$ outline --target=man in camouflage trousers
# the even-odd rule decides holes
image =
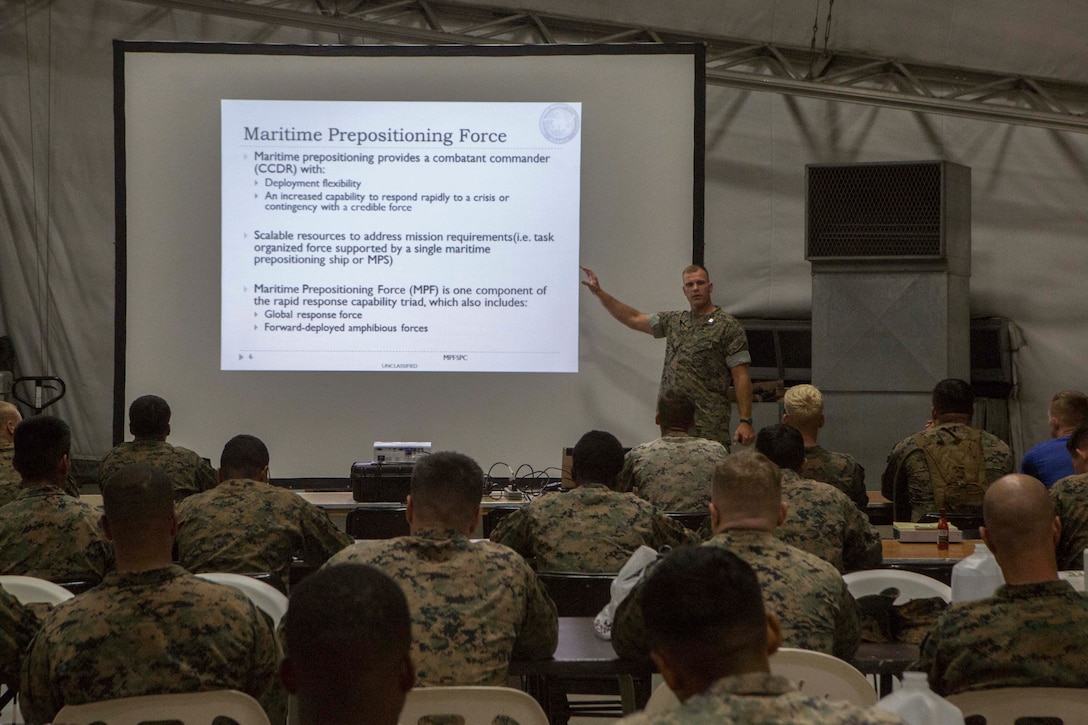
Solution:
[[[921,644],[920,659],[910,668],[927,672],[931,689],[944,696],[971,690],[1016,687],[1088,687],[1088,600],[1058,577],[1055,552],[1061,526],[1044,485],[1029,475],[1015,474],[997,479],[985,493],[983,513],[985,525],[979,532],[1000,566],[1006,583],[989,598],[950,605]]]
[[[1082,423],[1067,437],[1066,446],[1075,473],[1058,481],[1048,490],[1061,525],[1061,532],[1056,553],[1059,570],[1074,570],[1083,568],[1083,552],[1088,546],[1088,421]]]
[[[646,501],[633,494],[615,491],[616,478],[624,462],[623,448],[615,436],[603,431],[590,431],[581,437],[573,450],[571,474],[576,487],[566,492],[544,494],[502,519],[491,535],[492,541],[509,546],[526,558],[534,561],[538,571],[565,571],[587,573],[617,573],[638,547],[644,545],[657,549],[666,545],[675,546],[696,541],[694,534]]]
[[[117,568],[99,586],[53,608],[31,644],[22,669],[20,703],[28,723],[50,723],[64,705],[151,694],[237,689],[262,701],[272,722],[283,722],[285,701],[276,679],[279,653],[271,620],[236,589],[199,579],[171,562],[171,550],[177,527],[171,482],[159,469],[138,464],[122,469],[105,482],[103,524],[117,551]]]
[[[470,458],[459,453],[441,452],[420,458],[414,465],[406,512],[411,535],[385,540],[361,541],[332,557],[325,567],[348,563],[369,564],[386,574],[402,587],[412,616],[412,655],[420,685],[506,685],[510,659],[550,658],[557,644],[558,626],[555,606],[524,559],[511,549],[489,542],[473,542],[469,539],[478,522],[484,483],[482,469]]]
[[[686,394],[696,406],[695,424],[692,435],[717,441],[728,449],[733,441],[749,446],[755,437],[752,422],[752,386],[749,374],[751,358],[745,333],[738,321],[711,301],[713,287],[705,268],[691,264],[682,271],[683,290],[689,304],[690,310],[646,314],[627,305],[601,289],[597,276],[589,268],[581,267],[587,278],[582,282],[613,317],[629,328],[666,340],[666,350],[659,391],[675,390]],[[736,430],[730,435],[731,408],[727,395],[730,380],[734,386],[740,420]]]
[[[16,406],[6,401],[0,401],[0,507],[16,498],[21,490],[21,477],[11,464],[14,454],[14,431],[22,419],[20,412]]]
[[[701,546],[727,549],[748,564],[755,572],[761,588],[766,609],[778,617],[782,625],[783,646],[826,652],[849,661],[861,641],[858,609],[841,576],[832,565],[813,555],[788,545],[776,537],[775,530],[786,518],[786,506],[781,493],[779,468],[755,450],[728,455],[717,467],[712,482],[711,523],[714,535]],[[637,594],[645,582],[640,582],[616,610],[612,630],[613,648],[622,658],[644,658],[650,650]]]
[[[783,642],[778,616],[765,610],[757,574],[741,558],[719,547],[687,547],[670,554],[655,567],[638,593],[653,659],[665,682],[682,703],[653,714],[638,713],[619,721],[624,725],[673,725],[733,723],[790,723],[794,725],[870,725],[902,723],[898,716],[800,692],[787,678],[770,673],[769,658]]]
[[[925,430],[901,440],[889,454],[882,478],[882,494],[893,502],[896,521],[916,521],[923,515],[946,507],[951,512],[971,513],[980,510],[982,494],[991,481],[1014,471],[1014,458],[1007,444],[992,434],[971,426],[974,408],[970,384],[960,379],[944,379],[933,388],[931,418]]]
[[[250,435],[239,435],[228,441],[223,450],[218,475],[221,482],[210,490],[192,495],[178,504],[178,551],[180,564],[191,572],[272,573],[282,591],[287,592],[290,582],[290,567],[293,557],[299,556],[312,566],[319,566],[334,554],[352,543],[352,538],[336,528],[325,512],[290,490],[269,484],[269,452],[262,440]]]
[[[782,422],[795,428],[801,432],[804,442],[805,461],[800,474],[803,478],[823,482],[833,486],[847,495],[863,513],[868,505],[868,496],[865,484],[865,470],[852,455],[830,451],[817,444],[818,430],[824,425],[823,396],[814,385],[802,384],[788,388],[783,399],[784,413]]]
[[[876,568],[882,563],[882,546],[879,533],[846,495],[829,484],[802,478],[799,473],[804,463],[804,443],[800,432],[792,426],[777,424],[760,429],[756,439],[756,449],[781,469],[783,497],[788,505],[786,520],[777,530],[778,537],[788,544],[816,555],[834,565],[840,572]]]
[[[99,486],[114,472],[124,466],[134,463],[146,463],[154,466],[165,472],[173,481],[176,500],[180,501],[188,496],[213,488],[216,484],[215,473],[210,464],[193,451],[172,445],[166,441],[170,431],[171,410],[166,400],[154,395],[144,395],[133,401],[129,409],[129,429],[135,440],[122,443],[110,451],[101,462],[99,472]]]
[[[297,698],[300,725],[324,725],[330,723],[368,723],[372,725],[396,725],[407,695],[415,681],[415,669],[410,657],[411,617],[404,595],[396,583],[375,568],[358,564],[343,564],[323,569],[307,577],[292,590],[288,610],[284,619],[285,655],[280,671],[284,687]]]
[[[689,513],[706,512],[710,497],[710,481],[715,466],[728,452],[719,442],[691,436],[687,432],[694,424],[695,409],[691,400],[684,395],[666,390],[658,399],[656,421],[661,431],[661,438],[632,448],[625,456],[623,468],[619,474],[617,491],[634,493],[663,511]]]
[[[22,489],[16,499],[0,508],[0,574],[32,576],[53,581],[86,580],[97,582],[113,567],[113,551],[100,526],[101,510],[67,494],[64,489],[69,474],[71,435],[68,425],[57,417],[39,416],[22,421],[15,430],[13,464],[22,477]]]

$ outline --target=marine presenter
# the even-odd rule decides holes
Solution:
[[[581,267],[586,277],[582,282],[613,317],[631,329],[666,339],[666,349],[659,391],[675,391],[688,396],[696,405],[695,424],[691,435],[718,441],[728,448],[734,442],[747,446],[754,441],[755,433],[752,423],[752,386],[749,374],[750,357],[746,335],[738,321],[711,301],[713,287],[705,267],[691,264],[682,271],[683,290],[690,310],[644,313],[618,300],[601,288],[597,275],[589,267]],[[740,416],[739,424],[730,436],[730,404],[726,394],[731,380],[734,387]]]

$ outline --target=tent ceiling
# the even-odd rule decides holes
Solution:
[[[319,0],[304,2],[257,0],[128,0],[138,3],[339,34],[342,42],[356,41],[401,44],[498,44],[706,42],[707,46],[707,83],[731,87],[1080,132],[1088,131],[1088,84],[978,69],[970,69],[829,49],[805,48],[760,40],[692,34],[664,28],[608,22],[601,19],[510,8],[485,7],[447,0],[396,0],[391,2]]]

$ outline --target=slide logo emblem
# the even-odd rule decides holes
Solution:
[[[549,105],[542,113],[539,124],[542,135],[548,140],[557,144],[567,143],[577,135],[579,128],[579,116],[576,110],[568,104],[562,103]]]

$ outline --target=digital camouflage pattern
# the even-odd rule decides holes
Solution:
[[[358,542],[330,559],[326,567],[349,562],[374,566],[398,583],[405,595],[412,617],[412,659],[417,669],[418,686],[468,685],[506,685],[509,660],[549,658],[557,646],[558,628],[556,608],[527,563],[514,550],[488,542],[472,542],[464,535],[451,530],[422,529],[411,535],[391,539]]]
[[[0,683],[14,689],[18,689],[20,664],[27,646],[40,627],[40,623],[31,609],[22,606],[16,598],[0,587]]]
[[[537,571],[562,571],[588,573],[617,573],[638,547],[644,545],[657,549],[665,545],[674,546],[696,542],[696,536],[682,525],[634,494],[616,492],[601,484],[584,484],[569,491],[542,495],[502,519],[492,533],[491,540],[510,547],[527,559],[534,561]]]
[[[716,306],[708,316],[693,316],[690,310],[661,312],[649,316],[654,338],[666,338],[666,349],[660,385],[661,390],[673,390],[687,395],[696,406],[695,425],[691,432],[695,436],[717,441],[729,450],[732,434],[730,425],[731,407],[726,393],[731,382],[730,367],[751,362],[746,335],[738,321]]]
[[[931,689],[943,696],[965,691],[1009,687],[1088,687],[1088,600],[1067,582],[1057,580],[1029,584],[1005,585],[998,588],[993,597],[950,605],[922,643],[919,660],[909,668],[927,672]]]
[[[833,565],[841,572],[877,568],[883,560],[880,534],[871,524],[866,514],[860,512],[845,494],[828,484],[802,478],[792,470],[782,469],[781,493],[788,506],[786,519],[776,532],[777,536],[788,544],[818,556]]]
[[[0,508],[0,574],[26,575],[54,581],[79,580],[100,581],[113,566],[113,549],[100,526],[101,510],[68,495],[51,485],[23,489],[14,501]]]
[[[635,447],[626,454],[623,468],[618,478],[618,490],[635,494],[663,511],[691,513],[707,511],[710,498],[711,480],[716,464],[729,453],[720,442],[684,435],[668,435]]]
[[[805,446],[805,460],[800,475],[805,478],[826,483],[833,486],[848,496],[861,511],[866,511],[869,502],[865,482],[865,472],[863,467],[854,457],[847,454],[829,451],[819,445]]]
[[[1056,552],[1058,570],[1079,570],[1083,568],[1083,552],[1088,546],[1088,474],[1080,474],[1061,479],[1048,490],[1054,505],[1055,513],[1061,520],[1061,530]]]
[[[786,723],[793,725],[902,725],[903,721],[898,716],[875,709],[863,709],[850,703],[801,693],[784,677],[764,672],[752,672],[718,679],[705,691],[672,708],[652,714],[636,713],[618,721],[623,725],[779,725]]]
[[[896,491],[906,491],[910,508],[910,520],[917,521],[923,514],[939,510],[940,504],[936,500],[926,455],[913,434],[899,442],[888,456],[886,468],[882,477],[882,494],[890,500],[896,501]],[[981,431],[981,458],[984,471],[980,475],[989,483],[1015,470],[1014,458],[1009,446],[988,431]],[[961,423],[946,423],[933,426],[919,434],[939,446],[957,446],[966,445],[976,429]],[[970,481],[975,480],[975,472],[966,471],[964,480]],[[897,518],[899,508],[897,501]]]
[[[101,585],[55,607],[45,620],[28,653],[22,670],[20,704],[28,723],[49,723],[63,705],[142,695],[238,689],[262,701],[275,723],[281,711],[270,704],[277,701],[279,652],[271,620],[238,591],[226,586],[202,580],[175,566],[132,574],[110,574]]]
[[[180,564],[191,572],[225,572],[246,574],[272,572],[286,593],[290,582],[290,566],[293,556],[299,556],[312,566],[319,566],[334,554],[352,543],[353,539],[334,525],[323,510],[306,501],[293,491],[250,479],[237,479],[223,482],[211,490],[188,497],[177,506],[179,526],[177,545]]]
[[[15,499],[22,489],[21,476],[13,467],[12,462],[14,455],[14,445],[0,442],[0,507]]]
[[[125,466],[136,463],[143,463],[157,468],[166,474],[173,484],[175,503],[189,496],[216,487],[218,477],[211,465],[193,451],[156,439],[137,439],[129,442],[124,442],[112,449],[99,464],[99,487],[114,473]]]
[[[702,545],[721,547],[730,551],[752,567],[760,584],[766,609],[777,614],[782,624],[783,646],[825,652],[850,662],[860,642],[860,624],[857,606],[840,575],[830,564],[815,556],[786,544],[770,532],[751,529],[730,529],[715,535]],[[613,648],[622,658],[643,658],[650,652],[638,603],[639,583],[618,608],[613,619],[612,636]]]

